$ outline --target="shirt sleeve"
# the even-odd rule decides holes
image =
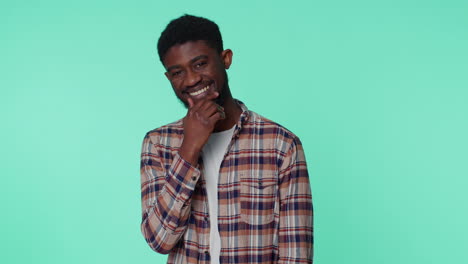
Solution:
[[[143,140],[141,156],[141,182],[142,216],[141,230],[145,239],[151,248],[155,251],[164,254],[168,254],[177,243],[187,228],[191,208],[190,204],[193,191],[200,176],[200,171],[185,160],[178,154],[173,157],[172,162],[167,168],[163,164],[161,155],[171,155],[170,150],[157,150],[154,145],[148,133]]]
[[[283,161],[280,171],[279,179],[280,205],[279,244],[279,263],[283,264],[288,263],[313,263],[313,211],[311,190],[304,153],[300,140],[295,137],[291,146]]]

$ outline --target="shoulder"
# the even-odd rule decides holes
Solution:
[[[162,126],[154,129],[147,132],[145,136],[145,139],[150,139],[154,142],[159,141],[158,139],[165,138],[178,137],[182,137],[183,135],[183,124],[182,119],[176,121]]]
[[[263,135],[264,137],[274,139],[272,140],[279,141],[289,144],[301,144],[298,136],[288,129],[282,125],[267,118],[253,111],[248,110],[249,114],[249,119],[243,124],[243,129],[247,133]]]
[[[288,129],[280,124],[269,119],[253,111],[249,110],[249,117],[248,121],[244,124],[244,127],[249,128],[253,128],[267,130],[266,132],[272,132],[281,134],[288,138],[297,138],[297,136],[292,132]]]

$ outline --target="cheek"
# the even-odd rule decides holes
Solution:
[[[170,81],[170,83],[174,91],[177,92],[180,90],[180,81],[175,80],[171,80],[173,81]]]
[[[182,96],[182,91],[181,90],[176,88],[177,87],[173,87],[173,90],[177,96]]]
[[[224,75],[223,71],[225,70],[218,67],[213,67],[205,72],[205,76],[211,78],[209,79],[214,79],[218,80],[222,79]]]

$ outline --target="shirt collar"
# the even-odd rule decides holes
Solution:
[[[242,112],[236,125],[236,127],[233,134],[233,138],[237,137],[242,129],[243,125],[246,124],[249,119],[250,115],[250,112],[243,102],[239,101],[241,100],[234,99],[234,100],[240,108],[241,108]]]

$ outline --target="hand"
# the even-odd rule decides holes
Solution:
[[[194,102],[192,98],[188,98],[189,108],[187,114],[183,119],[184,133],[184,139],[180,149],[179,153],[184,159],[192,164],[197,164],[200,152],[207,141],[210,135],[213,131],[216,123],[225,118],[224,108],[212,101],[220,95],[216,92],[207,95],[206,99]]]

